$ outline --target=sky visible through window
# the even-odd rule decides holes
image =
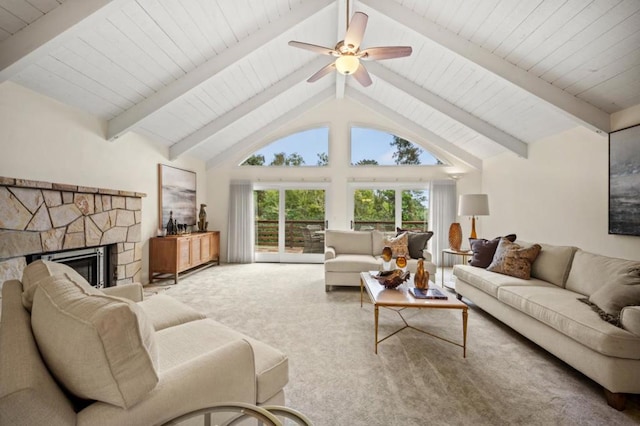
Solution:
[[[267,165],[271,162],[275,154],[284,152],[288,155],[296,153],[302,157],[306,166],[314,166],[318,164],[318,153],[328,153],[329,128],[321,127],[295,133],[279,139],[255,152],[254,155],[263,155]],[[393,141],[393,135],[375,129],[356,127],[351,127],[351,165],[363,160],[374,160],[380,165],[395,165],[393,155],[395,148],[389,144]],[[437,159],[423,148],[420,158],[420,164],[425,165],[437,164]]]

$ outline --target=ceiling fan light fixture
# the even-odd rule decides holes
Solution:
[[[337,71],[344,75],[352,74],[358,69],[359,65],[359,60],[356,56],[348,55],[343,55],[336,59],[335,64]]]

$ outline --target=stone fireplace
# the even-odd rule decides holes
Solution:
[[[106,285],[126,284],[140,281],[142,264],[141,219],[142,198],[147,195],[142,193],[0,177],[0,263],[7,265],[0,269],[15,270],[26,264],[26,258],[36,255],[93,247],[109,247],[109,263],[112,269],[108,274]]]

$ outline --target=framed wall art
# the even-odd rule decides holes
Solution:
[[[609,134],[609,234],[616,234],[640,236],[640,125],[631,127],[616,131]]]
[[[191,171],[181,169],[165,165],[159,164],[159,210],[160,228],[166,227],[171,210],[177,224],[196,225],[197,220],[196,213],[196,173]]]

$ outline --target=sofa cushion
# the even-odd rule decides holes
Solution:
[[[537,278],[547,281],[559,287],[564,287],[569,274],[573,258],[577,248],[572,246],[559,246],[547,244],[540,244],[541,250],[535,261],[532,265],[531,272],[531,276]],[[521,241],[516,241],[516,243],[524,247],[529,247],[534,244]]]
[[[626,330],[639,337],[640,337],[640,306],[629,306],[622,309],[620,316],[619,322],[621,327]]]
[[[414,259],[422,258],[424,250],[426,250],[428,242],[434,234],[432,231],[421,232],[417,231],[412,231],[400,228],[396,228],[397,232],[397,236],[404,232],[408,232],[408,244],[409,256]]]
[[[533,246],[525,248],[512,242],[505,238],[501,238],[493,260],[487,270],[512,276],[524,279],[530,279],[531,265],[536,259],[541,249],[540,245],[534,244]]]
[[[138,304],[152,324],[153,328],[157,331],[180,324],[206,318],[206,316],[172,297],[166,295],[160,294],[148,298]]]
[[[325,237],[326,246],[335,248],[336,254],[364,254],[373,255],[372,248],[372,234],[368,231],[350,231],[326,230]]]
[[[640,264],[636,267],[631,267],[621,270],[617,273],[610,276],[606,284],[596,291],[589,297],[589,301],[594,304],[603,311],[617,319],[622,309],[627,306],[635,306],[640,305]]]
[[[495,252],[502,237],[497,237],[492,240],[469,238],[470,248],[473,253],[472,257],[469,261],[469,265],[483,268],[487,268],[492,262]],[[512,242],[516,241],[517,236],[514,234],[510,234],[503,237]]]
[[[200,355],[214,350],[230,342],[245,339],[251,344],[254,352],[257,386],[257,393],[256,397],[259,404],[264,402],[282,390],[288,381],[288,359],[286,355],[267,344],[248,337],[222,324],[211,319],[206,319],[191,322],[165,329],[157,333],[157,338],[161,360],[159,368],[161,372],[172,366],[192,359]]]
[[[383,244],[391,248],[392,252],[392,257],[395,258],[402,256],[405,257],[411,257],[409,253],[408,244],[408,233],[404,232],[397,236],[388,236],[384,239]]]
[[[384,247],[384,239],[388,234],[378,230],[371,231],[372,243],[372,254],[375,256],[380,256]]]
[[[636,336],[629,332],[601,320],[597,314],[588,306],[578,300],[580,294],[551,285],[546,287],[538,286],[501,286],[498,291],[498,300],[525,313],[595,351],[608,356],[631,359],[640,359],[640,337]]]
[[[326,260],[324,264],[326,272],[350,272],[357,271],[361,272],[373,270],[377,270],[380,268],[381,262],[372,256],[368,255],[348,254],[342,254],[333,259]]]
[[[579,293],[586,296],[590,296],[598,290],[604,285],[609,282],[609,278],[618,274],[626,269],[640,267],[640,262],[604,256],[577,249],[575,253],[569,274],[566,283],[566,289]]]
[[[552,287],[552,285],[544,281],[536,279],[531,279],[527,280],[493,272],[488,271],[482,268],[459,264],[454,266],[453,271],[453,275],[458,278],[492,296],[497,298],[498,289],[502,286],[531,286],[533,285],[545,287],[545,286]]]
[[[125,408],[135,404],[154,388],[158,380],[155,368],[157,353],[153,328],[142,311],[135,303],[125,299],[107,296],[92,288],[86,288],[67,274],[48,277],[41,281],[35,294],[32,311],[32,329],[42,356],[50,371],[68,391],[79,398],[97,400]]]
[[[85,288],[91,288],[91,285],[77,271],[65,264],[56,262],[38,260],[27,265],[23,272],[22,282],[23,288],[22,302],[24,307],[30,311],[33,303],[33,298],[39,282],[45,278],[55,275],[66,274],[73,278],[74,281]]]

